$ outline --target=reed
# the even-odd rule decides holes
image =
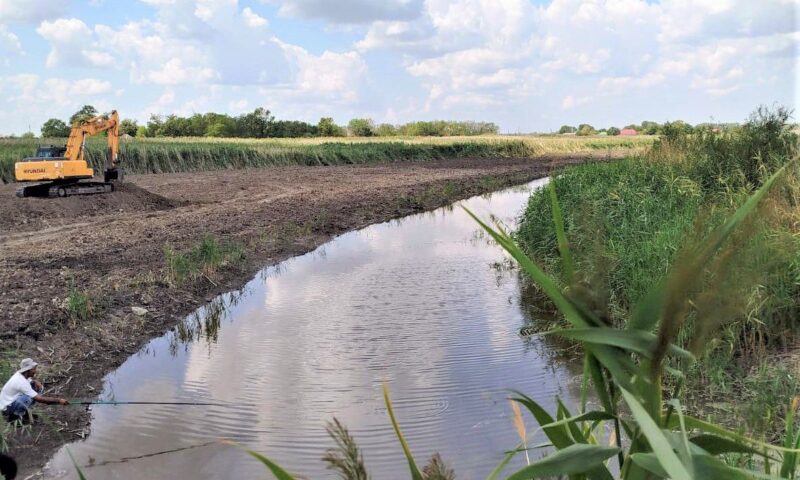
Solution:
[[[328,165],[386,163],[402,161],[426,161],[453,158],[475,157],[488,158],[528,157],[556,153],[572,153],[611,150],[635,150],[651,144],[654,139],[583,138],[482,136],[466,139],[462,137],[393,137],[389,140],[382,138],[227,139],[223,138],[146,138],[123,141],[120,148],[121,165],[130,173],[164,173],[295,165]],[[14,181],[14,163],[35,153],[37,145],[64,144],[64,139],[0,139],[0,178],[5,184]],[[101,138],[91,138],[87,143],[86,156],[96,171],[101,171],[105,153],[105,141]]]

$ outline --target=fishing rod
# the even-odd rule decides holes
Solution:
[[[164,402],[142,401],[84,401],[77,400],[73,401],[69,401],[69,405],[171,405],[194,406],[218,406],[222,407],[235,406],[246,406],[242,404],[228,404],[214,403],[192,402]]]

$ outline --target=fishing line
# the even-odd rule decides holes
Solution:
[[[141,401],[69,401],[69,405],[170,405],[193,406],[209,406],[230,407],[253,406],[255,405],[241,404],[204,403],[202,402],[163,402]]]

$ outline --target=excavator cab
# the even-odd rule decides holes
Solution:
[[[34,161],[39,159],[43,159],[64,158],[64,154],[66,150],[66,147],[60,147],[52,145],[48,147],[39,146],[34,158],[26,158],[25,161]]]

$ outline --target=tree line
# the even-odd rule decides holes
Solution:
[[[690,124],[681,120],[671,121],[660,124],[652,121],[644,121],[639,124],[633,124],[627,125],[622,129],[630,129],[635,130],[638,134],[651,135],[660,135],[669,134],[675,132],[689,134],[693,133],[696,129],[713,128],[725,129],[739,124],[720,123],[720,124],[705,123],[699,124],[693,126]],[[600,135],[610,135],[608,136],[620,135],[621,129],[612,126],[612,127],[597,129],[589,124],[581,124],[576,127],[568,125],[561,126],[557,133],[560,134],[574,134],[579,136]]]
[[[251,112],[235,116],[211,112],[184,117],[176,115],[152,115],[145,125],[139,125],[135,120],[123,119],[120,124],[120,134],[135,137],[216,137],[261,138],[335,137],[354,136],[360,137],[381,136],[467,136],[498,133],[498,125],[488,122],[458,121],[420,121],[397,125],[383,123],[376,125],[370,118],[357,118],[350,120],[346,126],[339,125],[330,117],[321,117],[316,125],[296,120],[276,120],[268,109],[260,107]],[[99,114],[92,105],[85,105],[66,122],[55,118],[48,119],[42,126],[41,137],[68,137],[72,125]]]

